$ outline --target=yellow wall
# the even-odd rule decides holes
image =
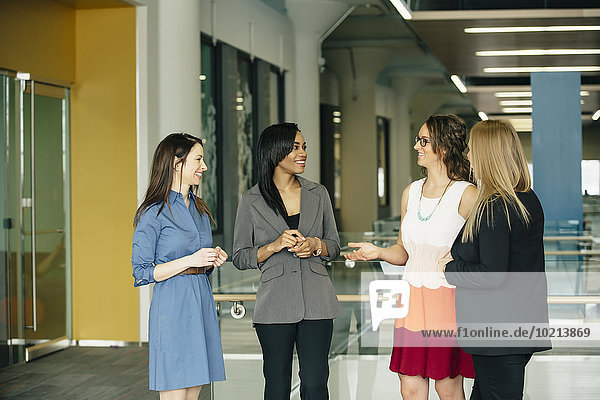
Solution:
[[[75,10],[47,0],[0,0],[0,68],[31,73],[40,76],[70,82],[75,81]]]
[[[132,220],[136,207],[136,93],[135,8],[117,8],[113,9],[76,10],[76,84],[72,86],[71,122],[72,129],[71,144],[73,307],[73,339],[117,340],[137,341],[139,337],[139,306],[138,291],[132,287],[130,258],[131,254]]]
[[[76,10],[48,0],[0,0],[0,68],[28,72],[40,77],[73,82],[71,95],[72,277],[73,339],[86,339],[138,341],[139,300],[137,291],[132,286],[130,258],[131,252],[132,219],[136,206],[136,91],[135,7],[104,9]]]

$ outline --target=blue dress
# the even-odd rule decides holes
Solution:
[[[158,283],[153,278],[155,265],[168,262],[191,254],[202,248],[212,247],[212,235],[208,216],[199,214],[194,205],[193,195],[190,191],[190,205],[188,209],[181,194],[171,190],[168,202],[157,216],[160,205],[154,205],[141,215],[133,236],[132,259],[134,286],[138,286],[155,283],[150,310],[149,323],[149,389],[159,391],[172,390],[207,384],[211,382],[226,380],[217,314],[207,275],[177,275]]]

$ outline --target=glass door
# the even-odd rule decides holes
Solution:
[[[68,164],[68,89],[16,77],[4,76],[4,131],[3,153],[6,172],[3,183],[4,221],[3,237],[7,251],[4,258],[6,287],[7,318],[6,322],[8,357],[8,363],[26,361],[70,345],[70,261]]]
[[[8,183],[9,177],[9,167],[7,154],[7,150],[9,123],[8,115],[9,107],[8,100],[9,94],[10,78],[0,74],[0,192],[0,217],[2,221],[2,227],[0,230],[0,368],[12,364],[12,355],[10,339],[11,325],[11,313],[9,286],[8,282],[10,281],[9,273],[11,262],[11,256],[9,238],[10,221],[8,207],[9,187]]]

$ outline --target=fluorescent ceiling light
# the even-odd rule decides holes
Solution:
[[[17,72],[16,74],[16,78],[20,80],[29,80],[31,79],[30,74],[31,73],[21,72]]]
[[[390,0],[390,1],[401,15],[404,19],[408,20],[412,19],[412,15],[409,8],[408,7],[404,2],[403,0]]]
[[[517,27],[479,27],[465,28],[464,33],[511,33],[534,32],[555,32],[578,31],[596,31],[600,30],[600,26],[588,25],[584,26],[533,26],[525,27],[527,26]]]
[[[484,121],[488,120],[488,117],[485,112],[481,111],[478,114],[478,115],[482,121]]]
[[[531,132],[532,130],[533,123],[531,118],[517,118],[513,119],[509,119],[509,122],[512,124],[516,131],[521,132]]]
[[[521,50],[507,50],[485,51],[476,51],[474,55],[478,56],[537,56],[560,55],[595,55],[600,54],[600,49],[523,49]]]
[[[528,92],[524,91],[525,92],[497,92],[493,95],[496,97],[502,98],[511,97],[530,97],[532,96],[532,92]]]
[[[527,126],[532,127],[533,122],[532,119],[533,118],[512,118],[508,121],[512,123],[510,124],[521,126]]]
[[[542,72],[577,72],[575,71],[583,72],[591,72],[600,71],[600,66],[566,66],[562,67],[495,67],[483,68],[483,73],[519,73]]]
[[[509,114],[516,113],[530,113],[532,112],[532,108],[530,107],[511,107],[507,108],[502,108],[502,112],[505,113]]]
[[[500,98],[522,97],[530,97],[532,96],[532,92],[528,91],[525,91],[521,92],[498,92],[494,93],[494,96]],[[580,91],[580,96],[589,96],[591,92],[587,91]]]
[[[592,119],[596,121],[597,120],[600,118],[600,110],[598,110],[593,114]]]
[[[503,100],[499,102],[501,106],[532,106],[532,100]]]
[[[467,91],[467,89],[463,82],[461,80],[457,75],[451,75],[451,77],[450,77],[452,81],[461,93],[466,93]]]

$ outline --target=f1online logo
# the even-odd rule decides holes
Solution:
[[[377,330],[381,322],[386,319],[392,319],[403,318],[407,316],[409,308],[410,292],[410,286],[408,282],[403,280],[376,280],[369,283],[369,294],[371,310],[372,324],[373,331]]]

